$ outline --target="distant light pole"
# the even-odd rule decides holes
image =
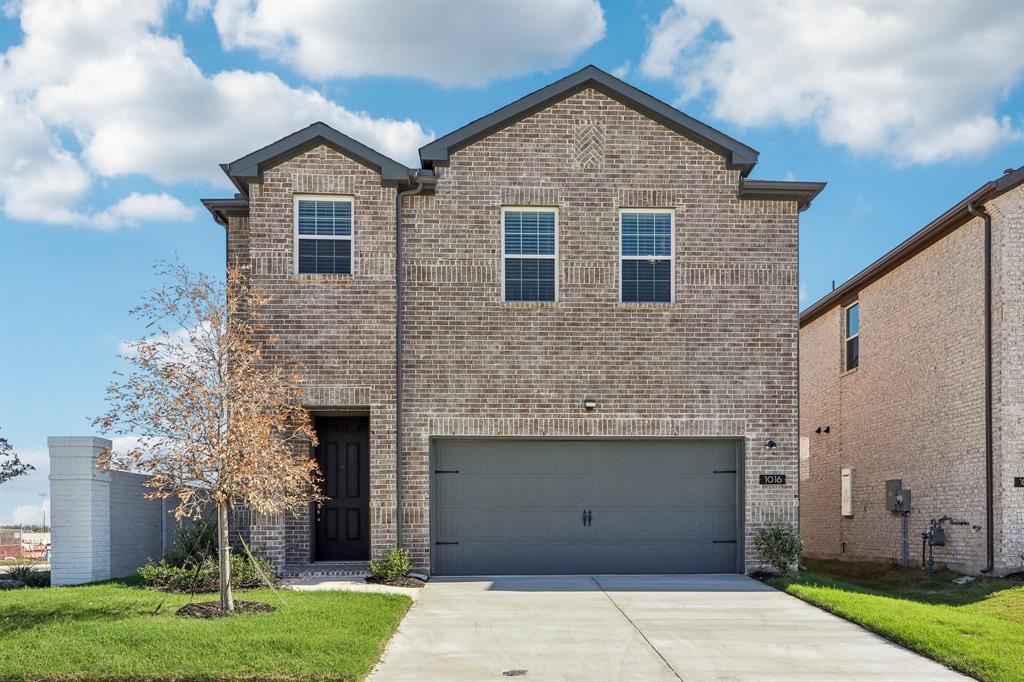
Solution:
[[[41,503],[42,517],[42,532],[46,532],[46,520],[45,501],[49,493],[43,492],[38,493],[42,501]]]

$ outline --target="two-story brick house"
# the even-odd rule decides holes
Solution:
[[[743,572],[756,566],[750,538],[766,522],[798,520],[797,283],[798,217],[823,184],[748,180],[757,152],[594,67],[587,67],[421,148],[421,168],[408,168],[319,123],[223,167],[240,191],[236,198],[203,202],[227,231],[229,262],[247,264],[253,284],[272,297],[262,325],[274,336],[273,361],[303,368],[320,442],[316,454],[325,478],[325,505],[300,516],[241,521],[253,542],[293,572],[341,567],[336,562],[361,562],[397,545],[409,548],[416,564],[437,574]],[[760,485],[760,474],[785,476],[785,484]]]
[[[1004,573],[1022,570],[1024,546],[1024,167],[983,185],[866,269],[808,308],[800,317],[801,527],[808,554],[819,557],[920,562],[921,534],[940,521],[947,544],[934,548],[935,560],[962,571]],[[895,490],[911,491],[903,505],[892,504]],[[904,514],[908,541],[904,551]]]

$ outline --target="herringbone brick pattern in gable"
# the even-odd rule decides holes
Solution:
[[[574,128],[574,159],[577,167],[587,169],[598,168],[603,165],[605,156],[605,131],[603,125],[597,122],[588,120],[576,121]]]

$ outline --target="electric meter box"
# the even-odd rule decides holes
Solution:
[[[886,508],[890,511],[901,511],[897,502],[897,497],[902,489],[902,479],[892,479],[885,482],[885,502]]]

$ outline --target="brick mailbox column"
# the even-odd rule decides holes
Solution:
[[[110,473],[97,470],[96,457],[103,448],[111,447],[111,440],[95,437],[49,437],[51,525],[52,532],[51,579],[53,585],[73,585],[109,579],[111,575],[110,556]]]

